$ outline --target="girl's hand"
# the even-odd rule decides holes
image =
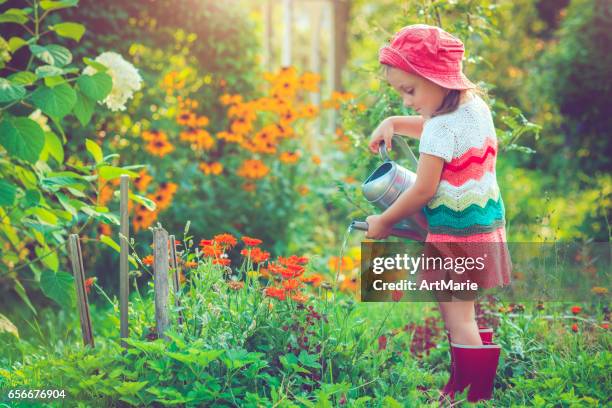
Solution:
[[[392,140],[394,132],[394,127],[393,122],[391,118],[387,118],[381,122],[378,126],[372,133],[369,144],[369,148],[374,154],[378,153],[379,149],[379,145],[381,141],[384,141],[387,149],[389,152],[392,148]]]
[[[392,229],[392,225],[389,225],[386,223],[381,215],[372,215],[365,218],[368,225],[368,230],[366,234],[366,238],[377,239],[384,239],[388,237],[391,233]]]

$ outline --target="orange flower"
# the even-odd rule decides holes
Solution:
[[[609,323],[603,323],[599,326],[603,329],[608,330],[609,328]]]
[[[152,265],[154,261],[154,257],[152,255],[148,255],[142,259],[142,263],[145,265],[150,266]]]
[[[134,186],[137,190],[141,192],[144,191],[153,179],[147,172],[145,168],[139,172],[138,178],[137,176],[134,180]]]
[[[238,175],[245,178],[256,179],[264,178],[263,177],[269,173],[269,169],[262,161],[255,159],[250,159],[244,161],[240,168],[238,169],[237,174]]]
[[[355,265],[354,265],[352,258],[346,256],[342,258],[341,266],[341,270],[345,270],[344,271],[353,269]],[[334,256],[329,259],[328,265],[331,270],[338,270],[339,258]]]
[[[199,246],[210,246],[214,244],[214,241],[212,240],[201,239],[200,243],[199,241]]]
[[[90,294],[91,289],[92,285],[96,282],[97,278],[95,277],[91,277],[87,279],[86,279],[84,283],[85,289],[87,294]]]
[[[244,282],[240,281],[229,281],[228,283],[227,281],[227,286],[232,290],[236,290],[234,291],[240,290],[244,288]]]
[[[579,329],[577,324],[575,322],[573,325],[572,323],[571,330],[574,332],[578,332]]]
[[[288,292],[294,291],[298,289],[300,286],[300,281],[296,279],[288,279],[290,280],[283,281],[283,288]]]
[[[197,268],[198,264],[197,262],[193,261],[188,261],[183,265],[187,268],[192,268],[190,269]]]
[[[358,287],[358,282],[356,277],[354,277],[350,279],[345,279],[341,282],[340,286],[340,290],[343,291],[356,292]]]
[[[316,165],[320,165],[321,163],[321,158],[318,156],[313,156],[312,158],[312,162]]]
[[[299,84],[301,88],[307,91],[314,92],[318,92],[318,84],[321,78],[320,75],[310,72],[305,72],[299,80]]]
[[[221,258],[219,259],[214,259],[212,263],[215,264],[224,266],[228,266],[231,264],[231,260],[226,258]]]
[[[252,247],[254,248],[246,248],[241,251],[241,255],[242,255],[246,257],[250,257],[253,262],[256,263],[260,263],[264,262],[268,260],[270,256],[270,252],[264,251],[257,247]]]
[[[99,236],[101,235],[110,236],[112,233],[111,227],[109,224],[99,223],[97,227],[97,231]]]
[[[177,115],[176,119],[178,124],[184,126],[196,127],[197,119],[196,115],[192,112],[188,111],[180,111]]]
[[[302,257],[294,255],[289,256],[291,257],[285,258],[284,258],[280,256],[278,257],[279,263],[284,264],[282,265],[295,264],[299,264],[304,265],[308,263],[309,259],[306,257]]]
[[[200,163],[199,168],[205,175],[218,175],[222,173],[223,169],[223,165],[219,162],[207,163],[204,162]]]
[[[245,135],[232,133],[230,132],[223,131],[216,134],[217,138],[221,140],[225,140],[228,142],[239,143],[243,141],[244,140],[244,136]]]
[[[236,119],[231,123],[230,128],[231,132],[236,133],[234,134],[244,135],[251,131],[252,127],[252,122],[247,120],[243,117],[240,117]]]
[[[230,248],[236,245],[237,243],[237,239],[233,236],[232,235],[227,233],[222,233],[224,234],[219,234],[214,236],[214,241],[218,244],[225,248]]]
[[[150,130],[146,131],[143,131],[141,135],[143,139],[144,140],[148,142],[156,141],[161,140],[167,140],[167,136],[166,133],[158,130]]]
[[[304,273],[305,269],[303,266],[295,264],[288,264],[285,269],[281,271],[281,274],[284,279],[286,279],[298,277]]]
[[[307,104],[300,109],[298,113],[298,116],[304,118],[312,118],[316,116],[318,112],[318,109],[312,104]]]
[[[161,140],[150,141],[145,147],[148,152],[155,156],[163,157],[174,150],[174,146],[167,141],[160,139]]]
[[[286,294],[284,290],[280,288],[273,287],[269,287],[264,289],[264,295],[268,297],[272,297],[277,299],[280,300],[285,300],[286,298]]]
[[[574,306],[571,308],[571,312],[575,315],[579,314],[582,310],[582,307],[578,306]]]
[[[308,298],[305,294],[299,293],[295,293],[290,296],[293,301],[300,303],[305,303],[308,299]]]
[[[221,104],[225,105],[238,104],[242,102],[242,96],[240,95],[236,95],[225,94],[221,95],[220,100]]]
[[[196,132],[196,138],[195,142],[194,147],[198,149],[209,150],[213,147],[215,142],[210,133],[205,130],[201,129]]]
[[[298,187],[298,193],[303,196],[307,195],[309,192],[309,188],[305,185],[303,185]]]
[[[256,246],[260,245],[263,241],[259,239],[255,238],[253,238],[246,236],[244,236],[240,239],[242,239],[246,246]]]
[[[300,280],[304,283],[308,284],[312,284],[315,287],[319,286],[319,285],[323,280],[323,276],[319,274],[315,274],[313,275],[300,277]]]
[[[209,257],[213,257],[217,258],[221,256],[223,254],[223,250],[215,244],[216,245],[205,245],[201,247],[202,253],[203,251],[204,256]]]
[[[286,164],[293,164],[297,162],[300,156],[299,152],[284,152],[279,157],[280,161]]]

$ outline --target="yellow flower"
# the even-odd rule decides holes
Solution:
[[[592,293],[598,295],[604,295],[608,293],[608,289],[604,287],[598,287],[596,286],[591,289],[591,291]]]

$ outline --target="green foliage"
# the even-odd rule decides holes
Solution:
[[[612,41],[612,35],[609,29],[612,19],[612,11],[610,2],[604,0],[590,1],[577,0],[572,2],[558,32],[559,42],[546,52],[539,64],[540,74],[538,89],[550,97],[558,107],[558,112],[562,115],[560,127],[565,134],[564,157],[571,162],[573,168],[579,168],[590,174],[609,171],[611,164],[609,155],[610,145],[609,133],[612,123],[609,113],[609,95],[612,90],[612,81],[609,74],[612,58],[609,45]]]
[[[0,80],[0,243],[2,254],[0,265],[0,283],[4,291],[11,290],[34,312],[28,293],[37,289],[62,306],[71,307],[74,301],[72,275],[61,270],[65,263],[65,238],[69,231],[77,232],[94,219],[104,223],[118,223],[117,218],[106,207],[95,204],[96,187],[91,184],[101,174],[123,172],[130,174],[129,170],[108,166],[100,147],[88,144],[88,149],[94,153],[95,163],[87,166],[66,151],[70,141],[64,129],[75,124],[75,117],[83,124],[87,124],[95,110],[94,103],[107,97],[113,86],[112,76],[102,72],[90,76],[81,73],[81,69],[73,61],[73,53],[66,47],[53,42],[60,37],[78,42],[86,29],[82,24],[74,22],[59,22],[55,11],[76,6],[77,1],[33,1],[30,7],[8,9],[0,15],[0,23],[3,28],[3,58],[1,67],[10,71],[11,75]],[[4,33],[20,33],[9,38],[4,38]],[[24,64],[20,59],[25,55],[29,58]],[[8,303],[14,298],[6,297]],[[51,18],[57,22],[50,24]]]

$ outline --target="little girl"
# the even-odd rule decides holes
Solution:
[[[497,148],[497,141],[491,113],[487,105],[479,95],[480,91],[462,72],[463,42],[437,27],[419,24],[405,27],[396,34],[389,45],[380,49],[379,62],[385,66],[387,80],[401,95],[405,106],[417,112],[419,116],[396,116],[385,119],[372,134],[369,149],[376,154],[382,140],[391,150],[393,133],[400,134],[419,139],[419,158],[416,183],[403,193],[383,214],[368,216],[368,238],[383,239],[389,235],[393,226],[405,218],[424,210],[430,229],[426,239],[426,252],[449,253],[451,244],[465,246],[469,243],[487,243],[488,258],[485,269],[477,273],[467,273],[462,276],[476,282],[483,289],[510,284],[511,263],[507,252],[504,208],[496,178],[495,168]],[[468,386],[468,400],[472,402],[491,398],[501,346],[492,343],[492,329],[479,329],[475,319],[474,301],[451,292],[446,301],[438,300],[451,348],[451,367],[449,380],[441,392],[443,397],[452,398]]]

